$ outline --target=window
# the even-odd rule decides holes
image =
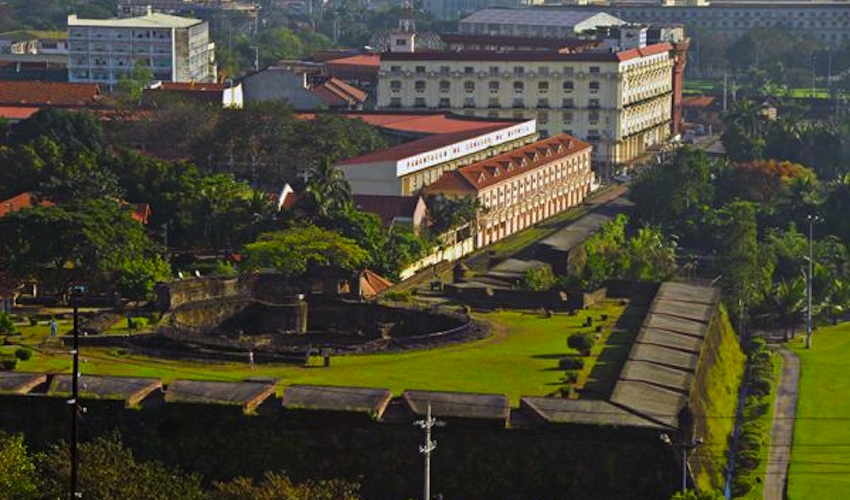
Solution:
[[[417,80],[414,85],[417,93],[422,93],[425,91],[426,87],[426,82],[421,80]]]
[[[416,97],[414,103],[414,107],[418,108],[422,108],[426,107],[426,105],[425,98],[421,97]]]
[[[539,125],[544,125],[548,124],[548,113],[544,111],[545,112],[538,112],[537,115],[537,120]]]
[[[393,74],[397,74],[401,73],[401,66],[391,66],[390,68],[390,72]]]
[[[588,107],[591,108],[600,108],[599,99],[589,99],[588,102]]]
[[[474,73],[474,68],[471,66],[468,66],[464,67],[464,74],[469,75],[475,74]]]
[[[466,97],[464,98],[463,107],[466,108],[475,108],[475,101],[473,97]]]
[[[596,124],[599,120],[599,112],[595,111],[593,111],[588,114],[588,120],[590,124]]]
[[[542,82],[538,82],[538,91],[541,93],[547,93],[549,88],[549,82],[547,81],[540,81]]]
[[[489,76],[498,76],[499,74],[499,67],[497,66],[490,66],[489,69]]]
[[[475,83],[472,81],[468,81],[464,82],[464,88],[467,93],[471,93],[475,91]]]
[[[538,69],[539,76],[545,76],[543,77],[549,76],[549,67],[545,66],[543,66]]]
[[[538,100],[537,107],[540,108],[549,108],[549,100],[546,98],[541,98]]]
[[[446,93],[450,91],[450,82],[448,81],[444,80],[439,82],[439,89],[441,93]]]
[[[514,98],[513,100],[512,107],[515,108],[524,108],[524,103],[522,98]]]
[[[524,67],[520,66],[515,66],[513,69],[514,76],[515,75],[520,76],[524,75]]]
[[[562,103],[562,107],[567,109],[575,107],[574,106],[574,100],[571,98],[566,98],[568,99],[563,99]]]
[[[572,92],[574,89],[574,82],[570,81],[564,81],[562,86],[563,86],[564,93],[565,92]]]
[[[450,72],[450,67],[448,66],[440,66],[440,68],[439,73],[442,75],[448,75]]]
[[[588,140],[594,141],[599,140],[600,136],[599,135],[599,130],[597,129],[589,129],[588,132]]]
[[[499,98],[489,98],[488,101],[488,108],[500,108]]]
[[[591,94],[594,94],[599,92],[600,86],[599,82],[595,81],[591,81],[589,84],[589,89]]]
[[[415,72],[418,74],[423,74],[427,71],[426,70],[425,66],[416,66],[415,68]]]
[[[564,75],[565,77],[569,77],[573,76],[574,72],[574,68],[572,67],[565,67],[564,70]]]
[[[395,41],[395,45],[398,46],[405,46],[407,41],[406,39],[396,39]]]
[[[571,112],[563,112],[562,115],[562,121],[566,123],[571,123],[573,119],[573,113]]]
[[[515,81],[513,84],[513,88],[515,92],[519,93],[524,91],[524,83],[520,81]]]
[[[450,99],[448,98],[440,98],[439,100],[438,107],[443,108],[450,108]]]
[[[498,81],[490,81],[488,85],[491,94],[492,93],[497,93],[499,92],[500,84]]]
[[[401,106],[401,98],[399,97],[391,97],[389,107],[392,108],[400,108]]]
[[[392,90],[393,92],[397,92],[401,90],[402,86],[402,82],[398,80],[394,80],[390,82],[391,91]]]
[[[600,68],[597,66],[591,66],[589,69],[590,74],[599,74],[600,72]]]

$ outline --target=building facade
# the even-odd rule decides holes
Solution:
[[[439,109],[467,115],[496,118],[536,119],[538,131],[544,136],[566,133],[586,140],[596,148],[594,161],[601,166],[625,164],[644,154],[647,148],[663,143],[671,134],[675,51],[670,43],[664,42],[622,51],[590,51],[574,53],[555,51],[459,51],[382,54],[376,105],[382,109],[428,110]]]
[[[426,194],[440,194],[450,197],[472,196],[478,199],[484,209],[478,220],[475,233],[476,247],[486,246],[513,234],[582,202],[591,189],[593,178],[591,170],[591,145],[563,133],[521,147],[445,173],[435,182],[423,189]]]
[[[80,19],[75,15],[68,16],[68,33],[69,45],[68,66],[69,82],[93,82],[111,86],[116,84],[123,75],[131,73],[137,63],[149,67],[155,80],[178,82],[210,82],[216,80],[214,44],[210,42],[208,23],[200,20],[149,12],[147,15],[132,18],[103,20]]]
[[[479,127],[466,130],[436,134],[380,151],[338,162],[337,166],[344,174],[354,195],[410,196],[418,193],[425,187],[435,182],[445,173],[501,153],[513,150],[536,140],[538,136],[534,120],[516,122],[481,122]]]

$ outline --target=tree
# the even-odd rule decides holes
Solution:
[[[119,93],[123,95],[125,102],[131,106],[140,106],[144,89],[148,87],[154,80],[154,76],[152,71],[145,60],[141,59],[134,60],[132,72],[123,73],[119,76],[118,87]]]
[[[430,229],[433,234],[440,235],[448,231],[476,221],[479,214],[487,212],[480,200],[473,196],[466,196],[453,198],[437,194],[429,196],[425,199],[431,223]]]
[[[541,291],[549,290],[555,283],[555,278],[551,266],[546,264],[544,266],[526,270],[522,275],[519,285],[522,290]]]
[[[98,121],[88,112],[74,112],[53,108],[43,108],[27,119],[18,123],[12,127],[7,143],[13,146],[27,144],[41,137],[46,137],[58,144],[72,157],[82,151],[87,150],[99,153],[105,148],[105,142],[102,127]]]
[[[146,260],[134,260],[129,262],[119,270],[116,285],[116,292],[125,298],[138,301],[151,300],[153,296],[154,286],[157,282],[168,280],[171,276],[171,269],[167,262],[158,257],[153,257]]]
[[[352,200],[351,189],[342,171],[334,166],[329,158],[325,158],[315,167],[309,170],[309,180],[305,192],[303,207],[316,217],[322,219],[326,219],[332,215],[343,211],[350,205]]]
[[[798,276],[790,281],[783,279],[775,286],[770,297],[774,306],[774,311],[780,324],[783,328],[784,338],[786,342],[794,338],[795,328],[801,318],[802,312],[805,306],[806,290],[806,281],[802,276]]]
[[[299,276],[318,266],[336,266],[344,269],[353,270],[361,266],[368,258],[368,254],[351,239],[340,236],[333,232],[314,226],[296,226],[283,231],[263,234],[256,242],[246,245],[243,266],[249,269],[274,268],[279,272],[290,277]]]
[[[299,484],[295,483],[284,473],[276,473],[266,472],[262,482],[256,484],[252,478],[239,477],[227,482],[214,482],[215,490],[212,495],[213,500],[359,500],[359,484],[337,479],[315,481],[309,480]]]
[[[114,201],[102,200],[67,206],[36,207],[11,213],[0,219],[0,234],[5,235],[0,241],[0,267],[8,268],[15,277],[23,279],[35,278],[63,296],[72,282],[78,280],[91,284],[111,279],[110,275],[132,262],[145,259],[154,254],[156,249],[145,233],[142,225],[130,217],[129,212]]]
[[[629,267],[626,273],[628,279],[640,281],[664,281],[674,274],[676,270],[676,252],[677,244],[675,240],[665,237],[660,227],[641,227],[635,235],[628,239],[628,256]]]
[[[36,497],[40,489],[40,481],[35,464],[24,443],[23,435],[9,435],[0,430],[0,498],[11,500],[28,500]]]
[[[767,119],[763,113],[763,106],[750,99],[744,99],[735,103],[729,112],[724,118],[726,129],[722,136],[723,144],[730,159],[737,161],[747,161],[762,158],[766,142],[764,136],[767,125]]]
[[[202,489],[200,475],[186,474],[157,462],[138,462],[130,449],[124,446],[119,435],[114,432],[79,445],[79,490],[84,498],[103,500],[125,500],[130,499],[163,500],[177,499],[188,500],[205,499],[206,495]],[[67,498],[70,479],[70,459],[67,445],[61,443],[51,447],[38,465],[45,482],[41,491],[44,498]]]

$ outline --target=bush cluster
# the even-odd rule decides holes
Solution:
[[[14,357],[19,360],[24,361],[31,359],[32,355],[32,349],[25,347],[20,347],[15,350]]]
[[[559,368],[563,370],[580,370],[584,368],[584,360],[581,358],[573,356],[568,356],[560,359],[559,362]]]
[[[567,343],[569,347],[580,352],[582,356],[589,356],[592,348],[595,343],[595,338],[591,334],[583,332],[578,332],[571,335],[568,339]]]
[[[17,365],[18,359],[14,357],[6,355],[2,355],[4,356],[0,356],[0,371],[14,371]]]
[[[732,486],[732,492],[735,497],[742,496],[750,491],[758,479],[754,472],[760,465],[760,453],[769,431],[769,426],[761,418],[769,412],[769,399],[773,386],[773,366],[774,360],[763,339],[758,338],[752,341],[748,347],[747,357],[746,396],[743,413],[743,420],[738,436],[738,444],[735,454],[735,475]]]
[[[17,332],[16,331],[12,316],[6,313],[0,312],[0,334],[5,335],[11,335]]]

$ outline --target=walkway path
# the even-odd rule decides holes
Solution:
[[[776,351],[782,358],[782,368],[774,408],[770,447],[768,454],[763,497],[766,500],[782,500],[786,498],[787,476],[790,460],[797,403],[800,372],[800,362],[798,356],[791,351],[784,347],[777,347]]]

